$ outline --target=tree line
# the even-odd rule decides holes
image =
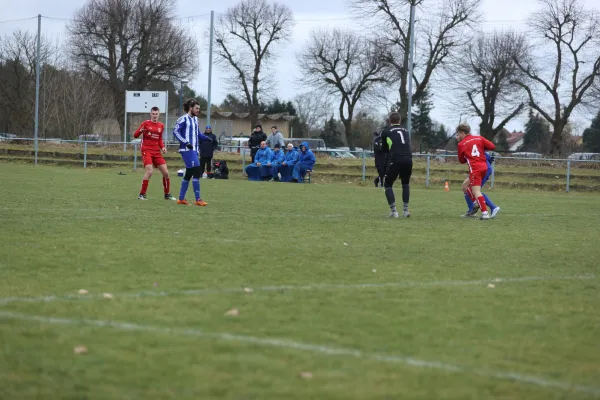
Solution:
[[[271,64],[292,36],[294,19],[291,9],[282,3],[268,0],[242,0],[217,16],[215,27],[215,60],[231,72],[229,94],[214,110],[249,112],[252,124],[257,123],[259,113],[275,111],[297,116],[293,123],[295,136],[323,136],[330,140],[363,147],[372,131],[380,128],[383,121],[370,110],[384,106],[407,117],[409,83],[413,88],[413,134],[420,145],[429,148],[442,146],[448,137],[447,129],[431,120],[432,96],[439,91],[453,94],[452,111],[462,118],[478,117],[480,134],[499,143],[505,140],[507,123],[526,113],[532,126],[545,125],[537,134],[545,152],[558,154],[562,153],[574,113],[597,112],[600,98],[600,21],[597,10],[589,9],[579,0],[539,0],[538,10],[528,18],[527,32],[508,30],[480,32],[481,0],[349,0],[350,11],[361,21],[362,31],[327,28],[314,31],[296,59],[302,75],[299,83],[310,90],[292,99],[276,100],[270,95],[277,84]],[[73,137],[90,129],[97,118],[115,118],[123,125],[125,90],[168,90],[171,104],[178,104],[177,82],[198,72],[198,43],[173,15],[177,0],[88,0],[75,14],[68,26],[68,42],[59,49],[44,41],[42,45],[41,130],[51,136]],[[32,132],[35,59],[35,36],[18,31],[1,39],[0,51],[0,131]],[[409,77],[410,7],[416,7],[414,73]],[[588,133],[584,146],[591,148],[595,136]],[[183,95],[201,98],[186,87]]]

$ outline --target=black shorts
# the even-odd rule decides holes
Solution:
[[[385,181],[385,187],[391,187],[399,176],[403,185],[409,184],[412,173],[412,169],[413,165],[412,158],[403,158],[401,159],[397,159],[392,161],[388,167],[386,172]]]

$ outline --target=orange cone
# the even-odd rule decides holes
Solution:
[[[448,181],[445,181],[445,185],[444,188],[447,193],[450,189],[449,190],[449,185]]]

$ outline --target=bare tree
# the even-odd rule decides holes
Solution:
[[[362,19],[374,17],[376,21],[377,34],[391,50],[388,54],[386,61],[389,66],[396,74],[396,78],[399,82],[398,90],[400,99],[399,111],[403,119],[408,115],[408,96],[409,48],[411,31],[409,22],[410,8],[412,4],[423,10],[424,17],[419,19],[416,25],[415,38],[415,58],[413,79],[414,83],[414,98],[419,100],[428,87],[436,69],[444,65],[450,55],[465,44],[464,33],[478,17],[478,10],[481,0],[442,0],[442,5],[436,4],[425,10],[425,0],[350,0],[352,8]]]
[[[36,36],[28,32],[18,30],[10,34],[0,38],[0,119],[3,125],[0,129],[9,132],[14,132],[20,134],[33,133],[35,84],[36,56]],[[40,60],[42,65],[49,62],[52,55],[58,54],[57,49],[42,37],[41,44]]]
[[[532,25],[535,30],[549,46],[543,48],[545,53],[554,52],[551,56],[545,58],[548,62],[548,68],[540,67],[540,60],[524,59],[514,59],[517,65],[529,80],[518,79],[514,82],[522,87],[528,94],[530,106],[542,115],[552,126],[551,153],[560,155],[563,132],[575,108],[591,93],[594,82],[600,75],[600,37],[598,30],[600,20],[595,12],[584,7],[576,0],[540,0],[545,8],[532,17]],[[545,96],[536,96],[535,91],[540,87]],[[551,99],[551,103],[547,105],[545,99]]]
[[[260,94],[266,90],[269,77],[266,64],[274,58],[272,50],[275,44],[286,41],[290,38],[293,25],[293,16],[290,7],[277,3],[270,4],[265,0],[243,0],[218,17],[215,30],[215,36],[217,61],[228,67],[232,70],[235,80],[235,90],[241,90],[248,105],[252,126],[257,123],[260,105]]]
[[[297,95],[293,100],[293,103],[297,113],[297,118],[308,125],[311,130],[320,130],[332,112],[330,103],[327,98],[323,97],[319,91],[312,91]]]
[[[583,99],[582,102],[585,103],[586,108],[591,115],[594,115],[598,108],[598,104],[600,104],[600,75],[596,77],[595,81],[592,86],[589,97],[587,99]]]
[[[177,26],[173,18],[176,5],[176,0],[89,0],[82,8],[76,11],[74,21],[69,27],[72,54],[80,66],[108,83],[113,97],[115,110],[122,127],[124,119],[125,90],[143,90],[154,80],[174,80],[187,77],[198,67],[196,41],[182,28]]]
[[[44,130],[53,136],[68,139],[75,139],[80,135],[91,133],[93,122],[101,119],[114,117],[114,108],[111,103],[112,94],[107,84],[102,80],[88,72],[64,69],[49,68],[46,74],[51,85],[46,88],[44,106]]]
[[[451,72],[457,80],[461,91],[465,93],[471,110],[480,120],[480,134],[492,141],[505,125],[523,111],[525,104],[521,98],[522,90],[512,80],[520,78],[521,72],[514,60],[525,58],[527,49],[527,43],[524,35],[510,32],[495,32],[490,35],[480,35],[471,42],[457,58],[455,67]],[[505,116],[499,122],[495,121],[498,116]]]
[[[313,32],[310,40],[307,46],[298,57],[299,66],[303,74],[303,82],[321,90],[326,94],[339,99],[339,115],[344,127],[347,144],[353,151],[354,145],[352,133],[352,123],[356,106],[362,100],[368,100],[369,96],[375,94],[379,84],[387,82],[389,77],[386,73],[384,59],[380,46],[375,46],[367,39],[349,32],[335,29],[330,31]]]

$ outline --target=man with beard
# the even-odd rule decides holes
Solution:
[[[186,205],[190,205],[185,198],[191,178],[193,178],[192,182],[197,206],[206,206],[208,203],[202,200],[200,192],[200,181],[201,173],[199,157],[199,142],[204,141],[212,141],[212,139],[199,132],[198,121],[197,116],[201,110],[198,103],[195,99],[190,99],[182,106],[186,113],[178,119],[173,133],[175,137],[180,143],[179,150],[186,168],[181,187],[179,198],[176,204]]]

